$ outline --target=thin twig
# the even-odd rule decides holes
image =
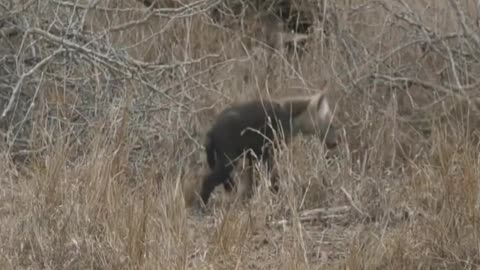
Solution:
[[[474,31],[467,25],[464,13],[461,10],[458,4],[458,1],[454,0],[449,0],[450,5],[453,7],[458,18],[460,24],[465,35],[472,37],[473,41],[474,41],[477,48],[480,48],[480,38],[475,31]]]
[[[36,71],[44,66],[54,57],[60,53],[64,52],[66,50],[63,48],[59,48],[50,55],[41,61],[35,66],[27,72],[22,74],[16,84],[13,90],[10,98],[6,108],[4,110],[0,116],[0,120],[5,118],[12,108],[16,100],[20,93],[22,86],[23,82],[26,78],[30,76]]]
[[[342,187],[344,186],[340,187],[341,191],[344,193],[347,198],[349,202],[355,210],[363,216],[364,216],[368,217],[369,215],[367,214],[358,207],[353,200],[352,196],[348,193],[344,187]]]

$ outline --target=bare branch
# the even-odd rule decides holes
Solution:
[[[0,116],[0,120],[6,117],[7,114],[9,113],[13,106],[17,98],[20,93],[23,82],[26,78],[30,76],[36,71],[43,67],[53,58],[57,55],[65,51],[65,49],[64,48],[60,48],[47,57],[45,58],[27,72],[22,74],[13,89],[11,96],[7,105]]]
[[[449,0],[450,5],[454,8],[455,11],[461,27],[465,35],[472,37],[473,41],[474,41],[477,48],[480,48],[480,38],[476,32],[474,31],[467,25],[464,13],[461,10],[458,4],[458,0]]]
[[[369,215],[363,211],[357,206],[353,200],[352,196],[346,190],[343,186],[340,189],[344,194],[353,208],[360,214],[363,216],[368,217],[369,217]]]

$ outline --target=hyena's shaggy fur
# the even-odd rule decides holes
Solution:
[[[203,180],[200,196],[204,204],[208,202],[210,195],[218,185],[223,184],[226,191],[231,191],[234,186],[234,182],[231,175],[237,159],[245,153],[253,170],[253,161],[258,157],[266,164],[269,170],[273,168],[272,152],[282,140],[286,143],[298,133],[311,134],[318,132],[329,149],[337,145],[334,127],[331,125],[332,115],[325,95],[321,93],[310,97],[291,98],[275,101],[258,100],[232,106],[219,114],[215,123],[208,132],[205,145],[207,157],[207,162],[211,171]],[[273,191],[278,191],[278,182],[276,175],[271,178]]]

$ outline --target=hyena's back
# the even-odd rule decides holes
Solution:
[[[272,101],[253,101],[243,104],[233,106],[220,113],[215,123],[208,133],[207,144],[207,150],[216,150],[217,154],[225,154],[230,158],[235,158],[245,150],[250,149],[257,154],[261,154],[263,146],[270,141],[274,140],[276,136],[287,136],[290,131],[289,113],[277,103]],[[209,165],[211,168],[214,164],[209,160]]]

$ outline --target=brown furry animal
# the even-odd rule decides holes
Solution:
[[[337,145],[335,129],[331,124],[332,116],[326,97],[322,92],[311,97],[289,98],[277,101],[256,100],[232,106],[221,112],[212,128],[208,131],[205,146],[207,157],[207,161],[211,171],[203,180],[200,195],[203,203],[207,204],[210,196],[216,186],[223,184],[226,191],[230,192],[234,186],[231,174],[237,159],[245,153],[252,167],[255,158],[260,158],[271,171],[273,163],[271,154],[281,141],[288,143],[291,137],[299,133],[312,134],[318,132],[328,148],[332,148]],[[272,177],[272,185],[274,193],[278,191],[278,185],[276,177]]]

